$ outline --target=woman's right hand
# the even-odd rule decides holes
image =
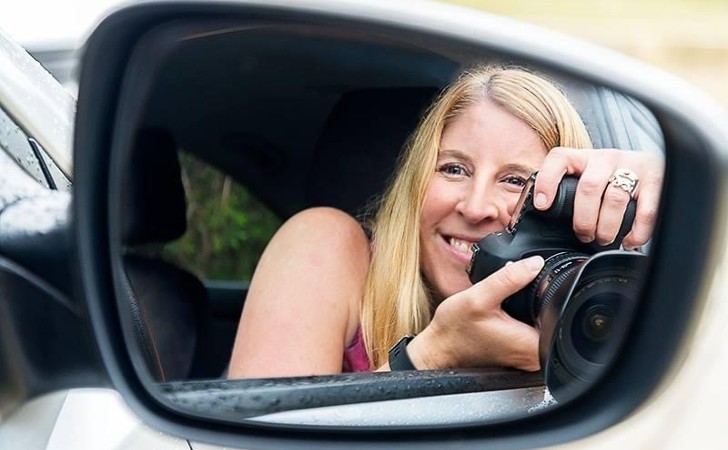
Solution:
[[[539,333],[536,329],[509,316],[500,306],[503,301],[529,284],[537,275],[545,263],[539,255],[509,264],[470,287],[446,299],[437,307],[432,321],[407,347],[407,352],[415,367],[422,369],[435,369],[477,367],[510,367],[528,371],[536,371],[540,369],[538,350]]]

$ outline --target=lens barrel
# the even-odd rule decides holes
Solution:
[[[559,401],[568,399],[595,381],[618,353],[632,319],[643,284],[643,277],[646,266],[646,257],[639,254],[615,251],[590,256],[564,253],[551,257],[551,263],[544,266],[545,273],[539,275],[532,299],[537,313],[536,323],[541,334],[539,348],[541,363],[545,373],[546,383],[554,397]]]
[[[576,252],[560,252],[545,259],[544,266],[539,274],[531,285],[531,306],[534,320],[538,321],[539,314],[545,308],[555,299],[561,298],[565,298],[571,288],[571,284],[583,263],[588,260],[589,256],[585,254]]]

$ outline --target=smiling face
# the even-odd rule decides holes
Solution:
[[[421,271],[439,301],[472,285],[465,270],[471,258],[470,246],[488,234],[504,229],[510,218],[525,181],[532,172],[538,169],[546,156],[547,150],[536,132],[522,120],[489,100],[482,100],[468,107],[445,127],[441,139],[435,174],[429,184],[420,219]]]

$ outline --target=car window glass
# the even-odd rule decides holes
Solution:
[[[28,136],[23,132],[4,110],[0,109],[0,147],[10,155],[24,170],[45,187],[49,187],[46,177],[40,164],[28,140]]]

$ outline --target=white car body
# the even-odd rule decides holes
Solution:
[[[711,285],[704,287],[702,310],[695,317],[675,363],[648,400],[636,411],[618,424],[589,437],[557,446],[565,449],[598,448],[644,449],[725,448],[728,444],[728,432],[723,415],[728,398],[725,382],[728,377],[728,270],[724,237],[718,236],[720,259],[715,258]],[[207,450],[219,447],[167,435],[148,426],[128,408],[122,397],[113,389],[73,389],[44,395],[28,402],[8,416],[0,418],[0,448],[36,449],[41,448],[53,450],[66,448],[107,450],[127,448],[194,449]],[[38,140],[67,175],[72,175],[71,154],[74,112],[74,99],[58,83],[21,49],[0,32],[0,102],[16,121]],[[448,400],[439,403],[428,400],[413,399],[381,403],[352,405],[277,413],[260,419],[282,423],[327,423],[332,416],[345,414],[366,423],[367,418],[377,417],[378,423],[396,421],[380,412],[385,408],[423,412],[427,406],[447,407]],[[504,398],[465,394],[461,399],[449,395],[450,405],[472,411],[480,404],[479,414],[494,414],[485,405],[500,402]],[[533,396],[533,407],[544,399],[540,391]]]

